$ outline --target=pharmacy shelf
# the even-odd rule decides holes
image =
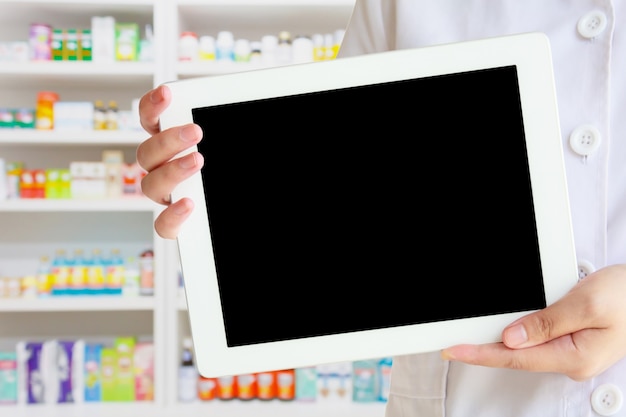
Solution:
[[[310,403],[271,401],[214,401],[186,403],[178,402],[177,379],[182,339],[190,335],[185,298],[178,289],[179,262],[176,242],[160,239],[153,230],[153,223],[162,207],[144,198],[124,198],[112,200],[0,200],[0,217],[3,231],[0,235],[0,260],[5,271],[13,271],[27,263],[29,270],[36,270],[38,253],[51,253],[56,247],[127,247],[132,250],[152,244],[155,251],[155,294],[151,297],[127,297],[103,296],[0,300],[0,333],[11,338],[114,335],[123,333],[152,336],[155,344],[155,401],[151,403],[114,403],[0,406],[0,415],[15,417],[134,417],[138,416],[167,417],[214,415],[224,417],[354,417],[383,417],[383,403],[323,402]],[[121,110],[131,110],[131,103],[155,85],[179,79],[261,69],[250,64],[178,63],[177,47],[181,31],[194,30],[200,35],[215,35],[222,30],[231,30],[237,38],[260,39],[262,35],[288,30],[294,35],[329,33],[346,26],[355,0],[0,0],[0,42],[27,40],[30,23],[46,23],[57,28],[89,28],[91,16],[114,16],[118,22],[136,22],[142,27],[150,23],[154,30],[154,63],[122,62],[110,64],[91,62],[3,62],[0,66],[0,107],[34,108],[38,91],[49,90],[59,93],[61,101],[117,100]],[[137,145],[150,136],[143,131],[39,131],[32,129],[0,129],[0,154],[7,162],[21,161],[30,169],[67,167],[70,161],[99,161],[103,150],[122,149],[126,161],[133,161]]]
[[[98,311],[102,312],[111,311],[152,311],[155,307],[155,302],[154,297],[148,296],[66,296],[54,296],[46,298],[18,298],[12,299],[10,298],[0,299],[0,312],[14,313],[19,312],[67,312]]]
[[[348,416],[371,417],[384,417],[385,403],[357,403],[350,400],[342,401],[327,401],[307,402],[289,401],[283,402],[279,400],[275,400],[264,402],[257,400],[248,401],[234,400],[226,401],[212,400],[207,402],[179,403],[176,408],[180,416],[197,416],[264,417],[289,416],[306,417],[344,417]]]
[[[128,197],[130,198],[85,200],[75,199],[15,199],[0,201],[0,212],[13,212],[17,213],[34,212],[142,212],[153,212],[162,208],[147,198],[141,197]]]
[[[123,146],[136,146],[147,138],[148,134],[142,130],[115,130],[109,131],[105,130],[101,131],[93,130],[49,130],[51,131],[32,129],[0,129],[0,146],[50,145],[59,146],[59,145],[84,146],[118,145]]]
[[[120,76],[129,77],[138,76],[144,78],[153,76],[155,68],[155,63],[130,62],[98,63],[91,61],[43,61],[39,62],[23,62],[13,63],[5,67],[0,67],[0,76],[5,77],[17,77],[30,78],[33,76],[59,76],[71,78],[80,77],[88,77],[99,78],[103,76]]]
[[[288,402],[271,401],[266,403],[255,401],[245,402],[237,400],[222,402],[218,400],[214,400],[205,403],[177,404],[176,406],[162,407],[149,403],[78,404],[77,405],[65,404],[50,406],[3,406],[0,411],[6,411],[12,417],[31,417],[35,415],[39,417],[134,417],[142,415],[153,417],[178,417],[182,416],[193,417],[199,416],[262,417],[292,416],[305,417],[344,417],[348,416],[371,417],[384,417],[384,404],[372,403],[342,403],[338,402],[316,403]]]
[[[48,405],[12,406],[0,406],[0,413],[7,413],[6,416],[17,417],[87,417],[109,417],[113,416],[118,417],[135,417],[139,416],[162,417],[168,417],[163,407],[153,403],[118,403],[104,404],[100,403],[98,404],[70,404]],[[170,414],[174,417],[177,414]]]
[[[38,62],[14,63],[5,67],[0,67],[0,88],[17,87],[31,88],[36,86],[38,90],[50,89],[54,85],[61,83],[71,84],[76,88],[86,89],[93,88],[93,84],[98,84],[100,88],[119,88],[123,86],[130,87],[140,85],[144,85],[143,92],[151,87],[155,70],[154,63],[130,63],[97,64],[93,62]]]

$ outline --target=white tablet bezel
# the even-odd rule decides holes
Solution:
[[[184,80],[168,83],[172,93],[172,102],[161,118],[162,129],[193,122],[191,109],[207,106],[399,80],[513,65],[517,67],[541,257],[547,303],[551,304],[567,292],[576,282],[577,274],[560,132],[549,42],[546,36],[539,32],[501,37],[408,50],[402,50],[318,63],[304,64],[225,75]],[[514,313],[405,326],[229,348],[226,343],[201,176],[197,174],[179,185],[172,194],[173,202],[185,196],[195,200],[195,209],[178,234],[178,244],[185,284],[189,316],[198,369],[205,376],[233,375],[276,369],[294,368],[318,364],[431,351],[459,343],[483,343],[500,341],[501,331],[507,324],[529,312]]]

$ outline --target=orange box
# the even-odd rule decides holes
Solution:
[[[20,198],[34,198],[34,190],[35,186],[34,171],[32,170],[25,169],[21,171],[20,176],[19,188],[20,192]]]
[[[217,396],[217,378],[207,378],[199,375],[198,384],[198,398],[203,401],[209,401],[215,399]]]
[[[34,169],[33,172],[34,183],[33,192],[33,198],[46,198],[46,171],[43,169]]]

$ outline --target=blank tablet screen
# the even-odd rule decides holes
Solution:
[[[228,346],[232,347],[284,340],[545,308],[546,304],[533,205],[516,67],[503,67],[206,107],[193,109],[193,120],[204,130],[204,138],[198,146],[205,159],[202,175]]]

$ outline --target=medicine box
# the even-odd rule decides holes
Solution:
[[[18,400],[18,384],[17,361],[17,355],[16,351],[0,351],[0,405],[7,404],[15,404]]]
[[[154,401],[154,343],[147,341],[143,341],[136,344],[134,350],[134,357],[135,393],[135,401]]]
[[[117,356],[116,373],[117,371],[116,390],[116,401],[124,402],[125,401],[135,401],[134,351],[136,343],[134,337],[118,337],[115,341],[115,348]]]
[[[85,343],[84,362],[84,402],[97,402],[101,401],[102,379],[102,368],[101,357],[103,346],[102,344],[94,342]]]
[[[94,106],[92,102],[87,101],[81,102],[60,101],[54,103],[54,130],[93,130],[93,122]]]
[[[137,61],[139,53],[139,25],[136,23],[115,23],[115,56],[117,61]]]

